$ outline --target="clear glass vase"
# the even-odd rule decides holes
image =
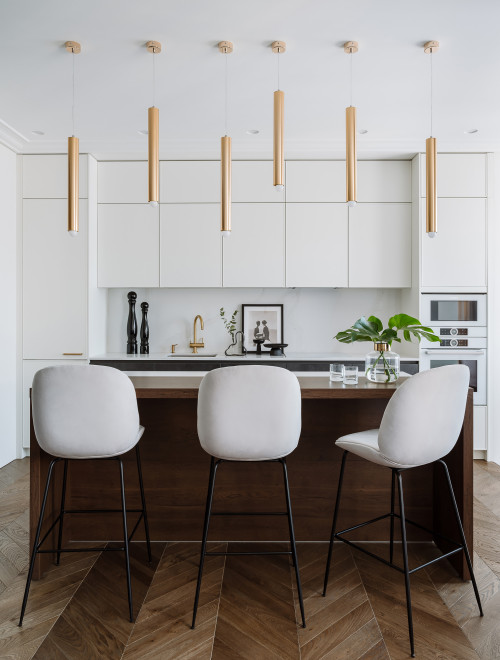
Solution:
[[[374,350],[368,353],[365,358],[365,374],[368,379],[374,382],[384,383],[393,382],[398,379],[400,371],[400,355],[392,351],[387,343],[374,343]]]

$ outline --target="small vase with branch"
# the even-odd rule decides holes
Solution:
[[[222,306],[220,309],[220,317],[223,322],[227,332],[231,335],[231,345],[225,350],[225,355],[246,355],[246,350],[243,345],[243,335],[242,331],[237,331],[236,328],[237,327],[236,318],[238,310],[234,311],[230,319],[226,317],[226,312]],[[238,335],[241,335],[241,351],[238,351],[237,344],[238,344]],[[235,347],[234,352],[229,352]]]

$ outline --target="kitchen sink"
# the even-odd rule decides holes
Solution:
[[[171,357],[178,358],[176,357],[185,358],[187,357],[192,358],[197,358],[216,357],[217,355],[218,354],[201,353],[195,354],[191,352],[192,353],[178,353],[170,354],[166,357]]]

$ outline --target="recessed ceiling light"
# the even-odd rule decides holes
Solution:
[[[463,131],[466,134],[474,134],[478,132],[478,129],[474,128]]]
[[[148,135],[148,130],[146,129],[139,129],[137,132],[142,135]]]
[[[251,135],[256,135],[260,133],[261,132],[257,129],[248,129],[246,132]]]
[[[33,129],[32,134],[36,135],[41,136],[45,134],[44,131],[38,130],[34,130]]]
[[[366,129],[360,129],[359,128],[358,133],[363,135],[367,133],[369,131]]]

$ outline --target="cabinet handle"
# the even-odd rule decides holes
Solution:
[[[65,356],[81,356],[84,354],[81,352],[79,353],[65,352],[62,354]]]

